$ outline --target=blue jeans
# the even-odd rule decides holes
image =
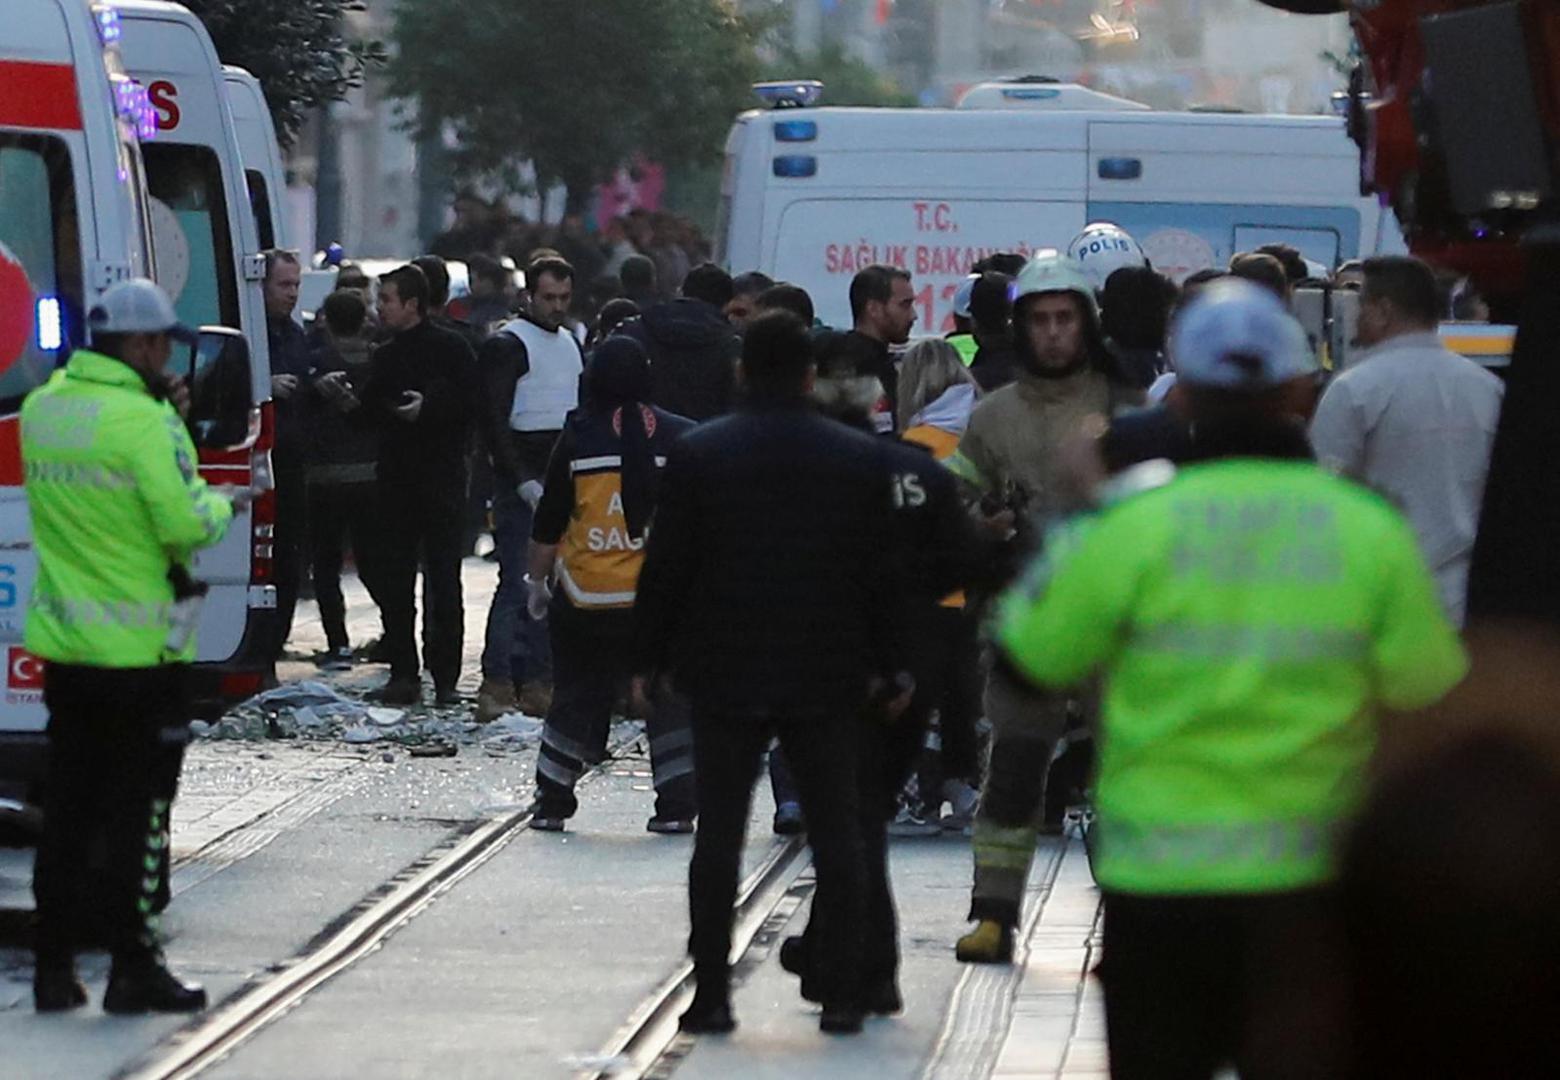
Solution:
[[[517,686],[532,680],[550,681],[551,676],[551,657],[545,625],[531,619],[526,609],[527,591],[524,582],[533,511],[516,493],[499,482],[493,501],[494,539],[499,568],[499,583],[489,611],[481,667],[484,678],[514,681]]]

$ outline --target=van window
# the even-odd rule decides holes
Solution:
[[[235,260],[219,160],[210,147],[151,143],[142,147],[152,204],[152,219],[159,281],[174,298],[180,320],[190,326],[221,325],[239,329],[238,294]]]
[[[261,250],[269,250],[276,247],[275,227],[272,218],[269,190],[264,174],[256,170],[246,170],[246,181],[251,211],[257,227]]]
[[[31,327],[27,336],[0,344],[0,415],[16,412],[24,395],[43,382],[68,355],[72,345],[85,341],[80,231],[69,150],[63,141],[50,135],[0,133],[0,259],[20,266],[29,283],[26,295],[6,294],[5,303],[23,305],[17,324]]]

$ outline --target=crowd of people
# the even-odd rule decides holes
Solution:
[[[1272,246],[1174,284],[1115,225],[1094,224],[1062,251],[988,257],[957,292],[953,334],[913,341],[915,282],[902,267],[866,266],[849,283],[850,328],[817,327],[812,298],[800,286],[703,262],[679,269],[676,297],[657,295],[658,260],[625,253],[608,288],[564,244],[527,251],[523,291],[493,257],[471,256],[472,297],[452,310],[444,260],[425,255],[372,281],[348,265],[307,333],[296,321],[298,258],[269,252],[265,284],[276,408],[276,574],[284,644],[307,563],[326,632],[325,668],[361,661],[348,637],[339,577],[348,548],[384,623],[371,657],[390,665],[382,701],[417,706],[429,673],[436,704],[458,707],[472,477],[486,475],[499,584],[488,613],[476,718],[521,708],[545,715],[532,829],[559,832],[579,809],[574,786],[605,755],[610,720],[622,707],[646,719],[656,800],[650,832],[695,835],[689,894],[697,994],[681,1025],[691,1033],[729,1032],[731,919],[754,782],[767,755],[779,833],[806,832],[818,878],[810,924],[779,951],[830,1033],[900,1010],[897,926],[886,850],[891,833],[971,834],[975,872],[961,962],[1008,963],[1038,837],[1083,802],[1106,912],[1104,986],[1115,1076],[1202,1076],[1231,1061],[1255,1075],[1349,1076],[1351,1035],[1341,837],[1367,799],[1375,746],[1402,729],[1377,720],[1436,703],[1468,669],[1457,631],[1503,383],[1436,339],[1448,300],[1428,266],[1403,256],[1342,267],[1334,287],[1359,289],[1359,364],[1330,374],[1290,308],[1291,291],[1315,272],[1293,249]],[[41,390],[24,411],[24,437],[42,438],[52,398]],[[75,1000],[56,956],[39,1007]],[[134,1000],[187,1009],[195,999],[171,982]],[[36,494],[41,547],[51,505]]]

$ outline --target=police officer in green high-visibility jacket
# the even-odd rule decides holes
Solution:
[[[1112,1077],[1209,1077],[1231,1064],[1244,1076],[1333,1077],[1347,1075],[1345,971],[1333,885],[1338,834],[1360,805],[1383,711],[1423,708],[1440,698],[1466,674],[1466,655],[1439,602],[1410,527],[1385,500],[1313,464],[1301,420],[1315,400],[1315,365],[1303,331],[1276,299],[1248,282],[1213,285],[1177,319],[1170,344],[1193,419],[1194,460],[1176,470],[1164,461],[1142,466],[1100,511],[1053,534],[1040,561],[1004,601],[997,633],[1003,662],[1014,676],[1045,687],[1069,686],[1102,669],[1106,677],[1095,795],[1094,872],[1105,898],[1103,981]]]
[[[43,834],[37,852],[33,882],[38,914],[34,995],[40,1013],[84,1005],[87,996],[73,969],[78,915],[89,892],[107,918],[113,964],[103,1004],[107,1012],[192,1011],[205,1006],[205,991],[177,980],[165,967],[157,941],[153,898],[189,720],[184,675],[195,650],[192,635],[181,629],[181,594],[199,593],[187,570],[193,551],[220,541],[231,519],[234,497],[208,488],[197,473],[196,452],[180,413],[188,394],[165,372],[174,339],[194,341],[193,332],[180,325],[168,296],[153,282],[138,278],[110,287],[87,315],[94,347],[75,351],[65,366],[25,400],[21,412],[21,455],[39,570],[25,622],[25,647],[44,661],[49,753]],[[100,880],[86,881],[89,848],[98,836],[106,848]]]

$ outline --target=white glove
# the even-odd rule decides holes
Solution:
[[[517,490],[518,495],[531,509],[535,510],[543,494],[544,489],[542,484],[536,480],[532,479],[520,484]]]
[[[533,620],[539,622],[546,620],[552,593],[548,580],[535,580],[528,573],[523,579],[527,588],[527,612]]]

